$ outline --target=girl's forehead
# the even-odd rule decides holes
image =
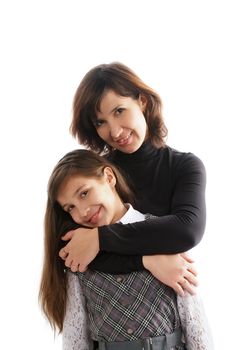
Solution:
[[[67,192],[74,192],[83,188],[90,186],[96,186],[103,183],[104,181],[104,177],[100,176],[101,177],[93,176],[88,176],[77,174],[75,175],[69,176],[65,178],[63,182],[61,183],[57,192],[57,196],[59,197],[59,196],[64,194]]]
[[[91,175],[87,171],[85,175],[85,173],[77,173],[67,177],[63,183],[65,184],[76,183],[81,183],[85,184],[92,183],[100,183],[103,181],[104,177],[105,176],[100,176],[100,172],[98,176],[96,173]],[[99,173],[101,170],[102,169],[99,169]]]

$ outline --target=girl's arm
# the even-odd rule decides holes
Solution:
[[[85,306],[85,302],[84,298],[79,281],[78,276],[68,271],[67,274],[67,298],[66,311],[63,328],[63,338],[62,336],[63,345],[62,350],[69,350],[71,349],[76,350],[89,350],[93,349],[93,343],[91,339],[88,331],[87,322],[87,312]]]

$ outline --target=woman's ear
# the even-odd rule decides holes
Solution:
[[[103,171],[104,175],[105,178],[108,183],[113,187],[115,187],[116,183],[116,179],[115,175],[113,171],[110,167],[106,166],[108,167],[105,167]]]
[[[141,109],[143,113],[145,111],[147,104],[147,99],[145,95],[144,94],[140,94],[139,97],[138,101]]]

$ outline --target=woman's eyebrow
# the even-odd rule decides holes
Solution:
[[[118,108],[120,105],[117,105],[117,106],[113,108],[110,112],[111,113],[115,112]]]
[[[112,111],[111,109],[107,114],[111,114],[117,110],[120,106],[120,104],[117,104],[113,109],[112,107]],[[102,113],[103,115],[103,112],[99,111],[101,115]],[[99,118],[98,116],[97,119],[99,119],[102,117]]]

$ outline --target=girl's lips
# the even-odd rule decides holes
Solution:
[[[94,214],[92,216],[89,221],[90,223],[96,225],[99,219],[99,213],[100,215],[101,206],[98,211]]]

